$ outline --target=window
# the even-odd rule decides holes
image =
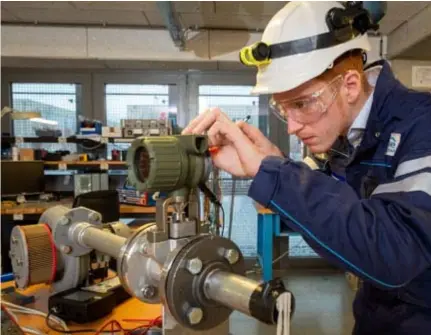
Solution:
[[[55,126],[27,120],[15,120],[13,125],[14,129],[14,135],[18,137],[35,137],[44,135],[44,131],[49,130],[57,130],[61,132],[56,134],[63,137],[67,137],[75,134],[77,129],[77,116],[80,111],[80,104],[81,88],[79,84],[41,83],[12,83],[11,87],[12,103],[12,107],[18,111],[36,111],[41,113],[43,119],[58,122]],[[23,143],[22,147],[43,148],[49,151],[62,150],[69,150],[76,153],[76,144],[49,144]]]
[[[247,196],[248,190],[252,181],[249,179],[238,179],[233,181],[232,176],[225,172],[220,172],[220,181],[222,196],[222,201],[225,212],[225,221],[224,236],[228,236],[231,208],[233,204],[232,227],[232,233],[231,238],[240,248],[243,254],[248,257],[252,257],[256,255],[257,237],[257,213],[252,199]],[[249,122],[257,127],[262,126],[259,121],[259,97],[255,96],[250,96],[251,86],[208,85],[201,85],[199,88],[199,111],[204,112],[207,108],[214,107],[218,107],[222,110],[234,121],[243,119],[249,115],[250,117]],[[234,191],[235,196],[231,197]]]
[[[173,125],[177,125],[177,106],[172,101],[170,92],[173,85],[154,85],[132,84],[105,84],[105,91],[106,113],[106,120],[107,126],[121,126],[121,120],[126,119],[152,119],[167,118],[173,121]],[[107,155],[110,159],[112,149],[123,150],[127,150],[130,144],[108,144],[108,151]]]
[[[289,236],[289,257],[319,257],[317,253],[315,253],[300,235],[292,235],[294,236]]]
[[[291,135],[289,137],[289,156],[292,160],[297,161],[302,161],[304,156],[304,144],[297,136]]]

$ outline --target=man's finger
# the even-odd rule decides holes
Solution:
[[[223,143],[222,137],[224,137],[224,136],[221,132],[221,125],[222,123],[218,121],[214,122],[210,129],[209,129],[207,133],[209,144],[211,146],[221,146]]]
[[[254,143],[262,141],[262,137],[264,137],[260,130],[257,128],[243,121],[238,121],[240,122],[237,122],[238,127],[242,130],[247,137]]]
[[[194,129],[207,115],[210,110],[208,109],[204,112],[202,113],[191,121],[183,130],[181,134],[184,135],[193,134]]]
[[[206,117],[201,120],[199,124],[198,124],[194,127],[193,132],[195,134],[201,134],[209,130],[213,124],[217,121],[225,122],[229,123],[233,122],[218,108],[213,108],[215,109],[211,109],[207,114],[206,112]]]

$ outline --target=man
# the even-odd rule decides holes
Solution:
[[[420,335],[431,334],[431,94],[410,91],[396,80],[387,62],[382,62],[364,71],[361,52],[369,49],[366,33],[357,22],[345,27],[336,26],[337,18],[331,21],[331,14],[336,7],[339,15],[351,15],[336,2],[290,2],[273,17],[261,38],[263,43],[243,52],[243,62],[249,64],[255,62],[259,68],[255,93],[272,95],[272,107],[276,109],[279,117],[287,122],[288,133],[299,137],[313,154],[327,153],[329,160],[318,170],[313,170],[303,163],[294,162],[287,158],[255,128],[245,123],[233,123],[223,112],[216,108],[201,114],[184,129],[183,134],[207,134],[212,145],[220,147],[213,159],[215,165],[233,175],[254,178],[249,191],[250,197],[280,214],[284,223],[302,236],[319,254],[340,267],[355,274],[365,281],[358,293],[354,305],[355,325],[354,334],[399,334]],[[351,30],[352,34],[342,34],[343,29]]]

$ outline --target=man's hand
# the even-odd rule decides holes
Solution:
[[[209,140],[210,146],[217,146],[218,150],[212,157],[215,165],[219,168],[239,177],[254,177],[258,171],[261,163],[264,158],[269,155],[276,155],[281,154],[278,149],[269,142],[257,128],[251,126],[247,127],[239,123],[235,123],[225,114],[220,109],[216,108],[208,110],[193,120],[182,132],[182,134],[207,134]]]
[[[279,149],[278,147],[268,140],[258,128],[243,121],[238,121],[237,124],[240,128],[253,143],[258,147],[259,151],[268,156],[278,156],[283,157],[283,153]]]

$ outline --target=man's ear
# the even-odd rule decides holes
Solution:
[[[344,76],[344,85],[347,92],[347,102],[350,104],[355,104],[358,100],[360,98],[360,94],[362,90],[362,74],[355,70],[349,70]]]

